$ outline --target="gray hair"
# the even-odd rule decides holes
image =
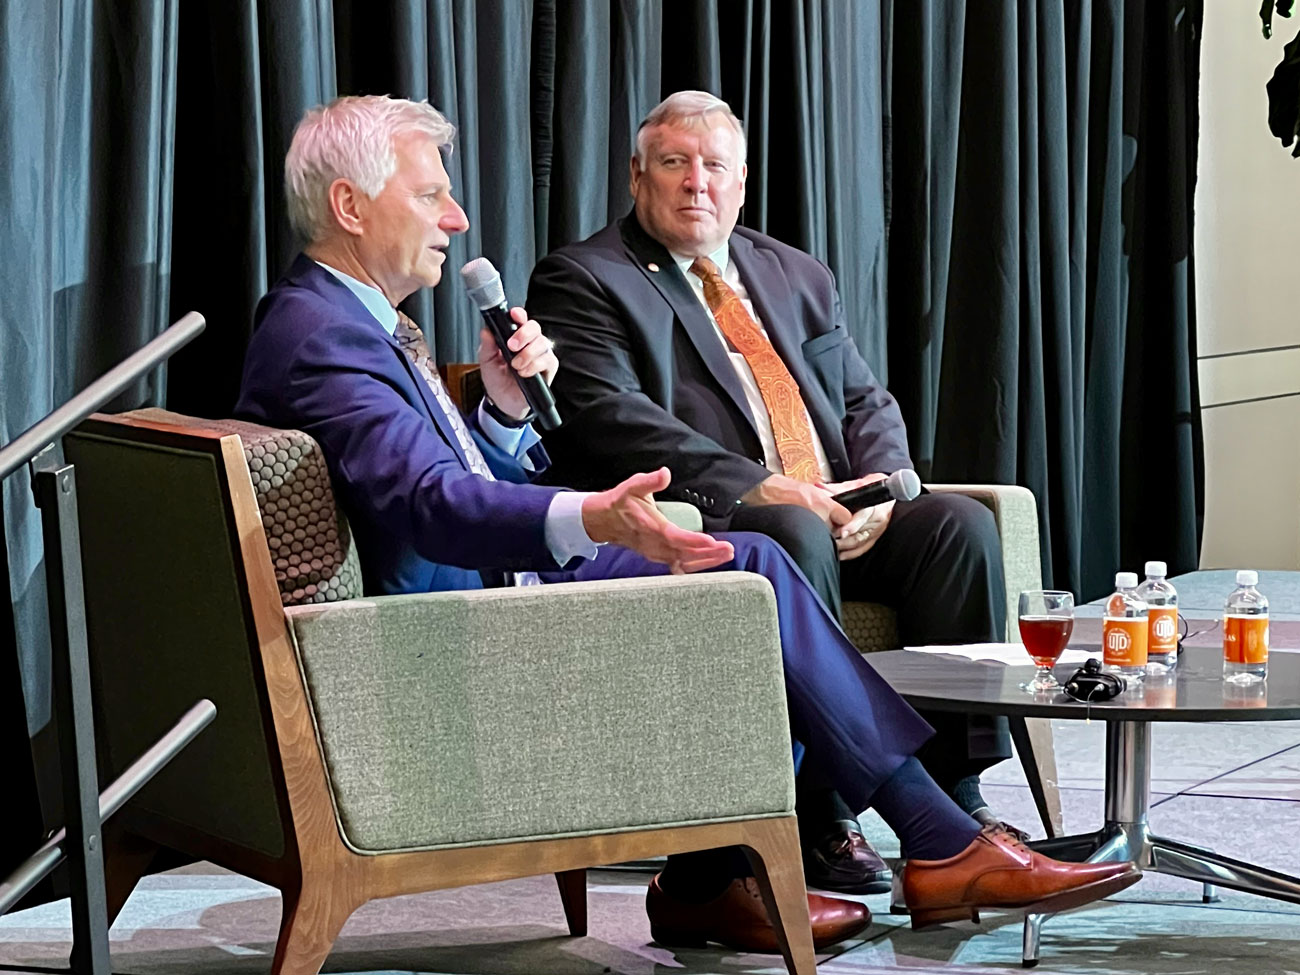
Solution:
[[[422,132],[435,140],[439,148],[450,148],[456,128],[426,101],[415,101],[378,95],[340,97],[326,105],[309,109],[295,130],[285,163],[285,185],[289,216],[293,229],[310,243],[322,239],[333,225],[328,198],[329,187],[338,178],[348,179],[372,199],[378,195],[397,168],[394,138],[407,132]]]
[[[743,125],[726,102],[708,92],[696,90],[687,90],[673,93],[658,104],[641,122],[636,134],[636,157],[641,167],[645,168],[649,130],[662,124],[685,125],[706,121],[711,114],[723,114],[737,136],[740,163],[746,160],[747,143]]]

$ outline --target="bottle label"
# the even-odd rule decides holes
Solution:
[[[1269,645],[1269,628],[1267,616],[1246,616],[1224,615],[1224,657],[1227,662],[1241,664],[1259,664],[1267,662]]]
[[[1148,641],[1148,654],[1155,656],[1161,656],[1177,653],[1178,613],[1176,606],[1168,607],[1151,607],[1148,611],[1149,636]]]
[[[1103,625],[1103,659],[1105,665],[1121,667],[1146,667],[1148,651],[1148,620],[1143,618],[1105,618]]]

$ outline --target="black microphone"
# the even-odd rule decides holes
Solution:
[[[921,482],[918,475],[912,469],[899,469],[883,480],[834,495],[833,500],[853,512],[891,500],[910,501],[917,497],[921,490]]]
[[[480,257],[466,263],[460,272],[471,299],[479,310],[506,361],[510,362],[516,353],[508,347],[508,339],[520,328],[509,315],[500,274],[488,259]],[[561,426],[561,419],[556,408],[553,395],[541,374],[525,377],[513,372],[514,378],[543,430],[553,430]]]

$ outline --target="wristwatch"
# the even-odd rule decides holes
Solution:
[[[489,396],[485,395],[482,401],[483,408],[492,419],[504,426],[514,428],[521,428],[530,424],[536,417],[536,412],[532,409],[522,418],[512,417],[502,411],[492,400]]]

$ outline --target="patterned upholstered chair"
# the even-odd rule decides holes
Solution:
[[[92,419],[64,440],[77,471],[86,596],[101,772],[111,778],[199,695],[218,705],[214,724],[117,815],[104,853],[114,915],[136,882],[165,850],[212,861],[279,888],[285,906],[272,969],[274,975],[316,975],[349,914],[372,898],[555,872],[571,933],[586,933],[585,867],[734,843],[748,848],[790,972],[813,975],[814,962],[793,806],[793,777],[775,603],[768,581],[745,572],[365,599],[346,521],[336,509],[319,447],[304,434],[140,411]],[[707,735],[689,733],[701,714],[709,715]]]

